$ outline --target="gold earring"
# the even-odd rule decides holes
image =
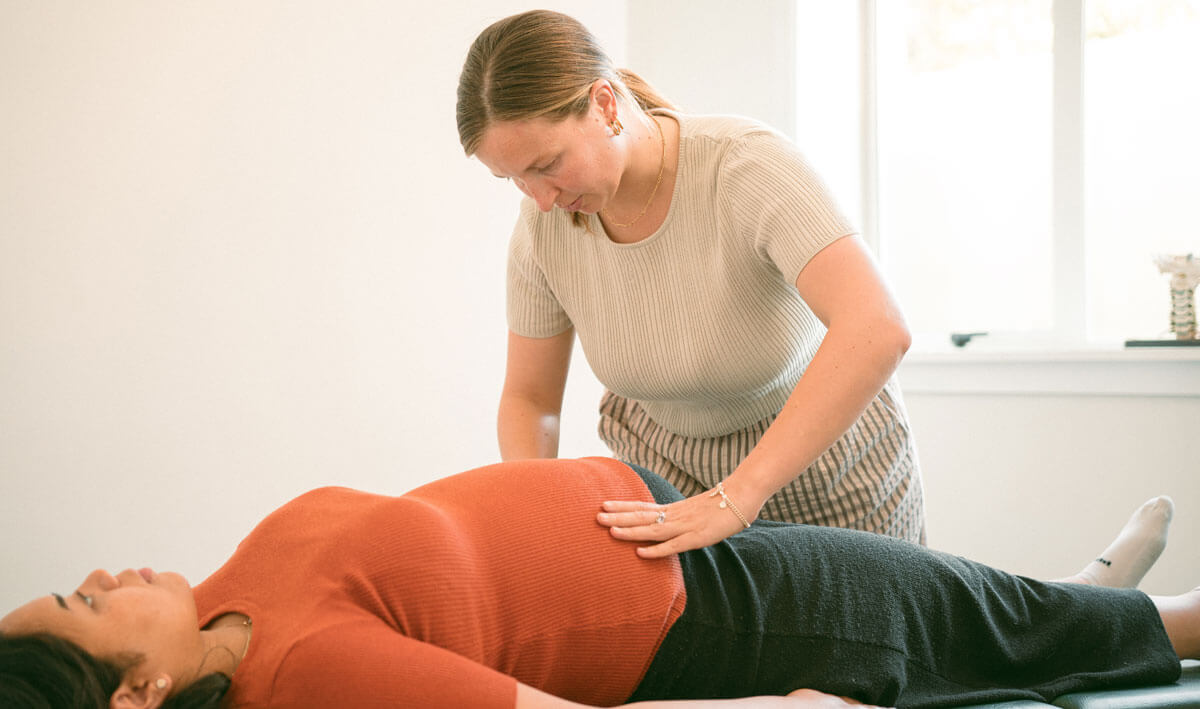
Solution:
[[[612,130],[614,136],[619,136],[623,130],[623,126],[618,118],[614,118],[610,123],[610,127]]]

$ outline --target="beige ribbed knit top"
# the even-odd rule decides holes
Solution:
[[[680,123],[678,170],[669,212],[659,230],[633,245],[610,241],[597,217],[590,216],[590,231],[573,225],[569,213],[557,208],[542,214],[530,199],[524,199],[509,249],[507,304],[508,327],[518,335],[537,338],[553,336],[574,325],[586,357],[599,381],[613,392],[640,402],[648,414],[664,428],[689,437],[709,437],[736,431],[779,412],[824,337],[825,329],[794,288],[798,275],[813,256],[836,239],[855,232],[813,170],[788,139],[760,123],[734,116],[691,116],[662,111]]]

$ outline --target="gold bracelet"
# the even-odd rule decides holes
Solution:
[[[728,508],[734,513],[746,529],[751,526],[744,515],[740,511],[726,493],[723,486],[723,482],[718,482],[716,489],[709,493],[709,497],[714,497],[718,495],[723,499],[718,506],[721,508]]]

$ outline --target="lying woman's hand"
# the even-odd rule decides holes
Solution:
[[[638,555],[644,558],[659,558],[712,545],[744,529],[743,521],[731,508],[721,506],[723,498],[713,490],[667,505],[633,501],[605,501],[597,518],[599,523],[610,528],[611,534],[618,539],[636,542],[654,542],[637,548]],[[725,490],[749,523],[757,513],[758,503],[746,510],[731,490]]]
[[[804,700],[801,706],[813,709],[836,709],[849,706],[870,707],[877,709],[883,709],[874,705],[867,705],[850,698],[833,695],[810,689],[800,689],[792,692],[786,696]]]

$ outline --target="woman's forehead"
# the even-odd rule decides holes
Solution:
[[[485,131],[482,143],[525,145],[536,145],[560,138],[566,131],[570,119],[553,121],[543,117],[516,121],[501,121],[494,123]]]
[[[505,177],[519,175],[538,164],[539,159],[559,148],[568,136],[568,130],[563,121],[553,122],[541,118],[518,121],[497,122],[486,130],[475,155],[499,176]]]
[[[55,632],[66,627],[71,619],[71,611],[62,607],[52,595],[46,595],[29,602],[0,619],[0,632],[21,634],[46,631]]]

